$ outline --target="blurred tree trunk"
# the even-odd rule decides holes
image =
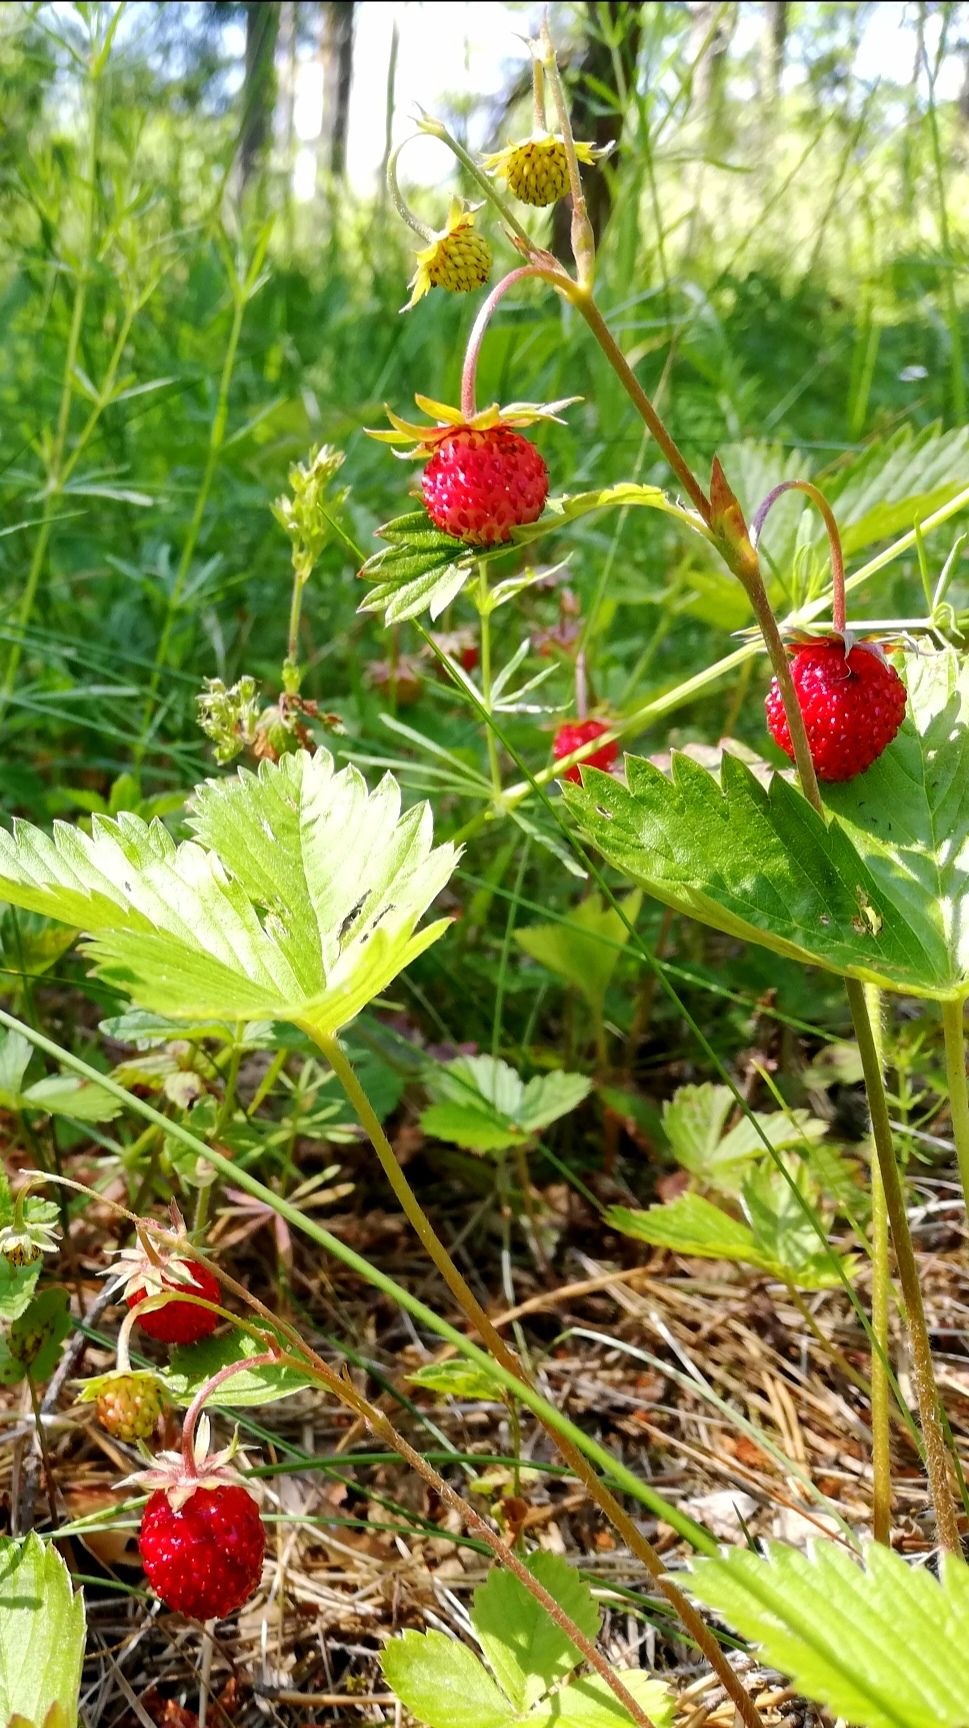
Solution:
[[[964,71],[963,80],[958,100],[958,109],[960,117],[964,124],[969,125],[969,41],[963,47],[964,59]]]
[[[321,138],[324,165],[335,178],[343,178],[345,174],[350,95],[352,82],[355,9],[354,0],[327,0],[323,7],[320,55],[323,71],[323,124]]]
[[[280,0],[245,0],[245,66],[241,100],[242,114],[239,137],[239,170],[243,189],[248,185],[262,160],[271,134],[276,92],[275,53],[280,21]]]
[[[579,10],[585,15],[586,45],[571,77],[567,77],[573,131],[576,139],[603,146],[613,140],[620,145],[626,106],[635,85],[642,34],[641,0],[586,0]],[[618,149],[610,156],[608,172],[594,166],[582,170],[588,213],[597,245],[612,207],[612,180],[620,154]],[[552,250],[561,260],[570,260],[571,203],[563,199],[554,210]],[[601,86],[615,92],[616,107],[603,112]],[[616,90],[618,72],[623,88]],[[555,123],[550,113],[549,121],[554,130]],[[615,55],[610,43],[616,42]]]
[[[781,94],[781,86],[785,62],[789,20],[788,0],[766,0],[767,26],[767,75],[766,96],[769,104],[776,104]]]

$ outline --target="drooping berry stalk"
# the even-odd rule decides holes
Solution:
[[[766,519],[775,502],[783,495],[791,491],[798,491],[809,497],[818,509],[823,519],[828,536],[832,579],[832,624],[835,632],[844,633],[846,626],[846,600],[844,558],[839,528],[830,504],[820,489],[811,482],[803,479],[792,479],[781,482],[770,491],[759,506],[751,524],[751,542],[756,549]]]
[[[188,1407],[183,1421],[181,1448],[184,1470],[188,1476],[197,1476],[198,1470],[195,1448],[195,1433],[196,1425],[206,1402],[229,1378],[242,1371],[251,1371],[261,1367],[275,1365],[279,1358],[280,1351],[267,1350],[263,1353],[245,1357],[225,1365],[203,1384]]]
[[[507,274],[493,287],[478,311],[467,342],[462,372],[461,395],[461,411],[469,421],[476,415],[476,372],[484,337],[494,312],[506,292],[518,282],[530,277],[540,277],[557,287],[557,269],[551,269],[546,265],[534,263],[518,267]]]

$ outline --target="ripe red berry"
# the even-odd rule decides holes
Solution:
[[[227,1617],[247,1601],[259,1583],[265,1548],[265,1534],[256,1503],[242,1486],[230,1485],[196,1489],[179,1509],[173,1509],[167,1494],[160,1490],[151,1495],[145,1507],[139,1535],[139,1548],[148,1580],[167,1606],[202,1621]]]
[[[846,644],[839,636],[811,642],[796,648],[791,658],[791,672],[805,724],[812,760],[819,780],[833,782],[850,780],[868,769],[894,739],[902,723],[906,705],[906,690],[896,671],[873,648],[859,644],[846,651]],[[768,726],[775,741],[793,761],[794,751],[776,677],[772,682],[765,703]]]
[[[164,1306],[139,1316],[137,1323],[144,1332],[159,1341],[170,1344],[190,1344],[210,1335],[219,1324],[219,1316],[190,1302],[174,1300],[166,1301]],[[222,1289],[213,1274],[196,1262],[182,1259],[181,1264],[188,1269],[189,1282],[181,1281],[162,1275],[160,1279],[161,1288],[187,1291],[213,1303],[219,1303]],[[150,1293],[144,1284],[126,1295],[127,1306],[132,1309]]]
[[[524,436],[502,425],[483,430],[462,428],[438,444],[422,475],[422,493],[430,517],[439,529],[472,545],[487,546],[509,541],[513,527],[535,522],[544,508],[549,486],[548,468],[538,450]]]
[[[553,743],[553,754],[558,761],[586,744],[610,730],[604,722],[596,720],[588,720],[583,722],[567,723],[557,730]],[[606,771],[615,763],[619,754],[619,743],[615,740],[611,740],[584,758],[581,768],[594,767]],[[563,778],[581,785],[580,764],[575,763],[565,771]]]

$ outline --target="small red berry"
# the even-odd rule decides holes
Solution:
[[[608,732],[609,728],[603,721],[588,720],[583,722],[567,723],[557,730],[553,743],[553,753],[557,761],[566,757],[584,745]],[[619,744],[614,738],[584,758],[581,768],[594,767],[607,772],[619,756]],[[575,763],[565,771],[563,778],[581,785],[580,764]]]
[[[139,1536],[139,1548],[149,1583],[168,1606],[201,1621],[224,1618],[242,1606],[254,1592],[260,1580],[265,1548],[265,1532],[256,1503],[243,1486],[198,1487],[177,1510],[163,1490],[153,1492],[145,1506]]]
[[[422,492],[428,512],[436,527],[471,545],[490,546],[510,540],[512,528],[536,521],[544,508],[549,488],[548,470],[541,454],[527,438],[501,424],[485,430],[463,428],[439,442],[422,475]]]
[[[874,648],[860,644],[847,650],[840,636],[811,642],[797,648],[791,656],[791,672],[805,724],[812,760],[819,780],[829,782],[847,781],[863,773],[878,759],[898,733],[906,710],[906,689],[898,674]],[[794,751],[776,677],[772,682],[765,701],[768,726],[776,742],[793,761]]]
[[[137,1324],[149,1336],[168,1344],[191,1344],[211,1334],[219,1324],[219,1316],[192,1303],[173,1299],[163,1306],[139,1316]],[[159,1282],[162,1290],[183,1290],[216,1304],[221,1301],[221,1289],[215,1276],[197,1262],[185,1259],[180,1262],[189,1275],[181,1281],[162,1275]],[[154,1292],[143,1285],[125,1295],[129,1310]]]

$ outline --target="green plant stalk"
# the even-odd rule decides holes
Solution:
[[[482,560],[479,566],[479,576],[476,602],[480,621],[480,668],[482,699],[487,719],[485,730],[489,769],[493,798],[496,804],[500,801],[502,788],[501,773],[497,742],[491,722],[492,702],[491,610],[490,606],[486,563]]]
[[[74,393],[75,372],[86,307],[89,277],[94,249],[98,151],[100,127],[100,68],[93,56],[90,68],[90,119],[85,180],[87,192],[84,210],[83,244],[78,267],[54,440],[50,451],[41,522],[15,623],[15,634],[10,646],[0,700],[1,715],[14,690],[22,654],[23,643],[31,620],[53,526],[53,509],[63,483],[63,463]]]
[[[169,598],[165,619],[158,643],[143,712],[141,737],[134,751],[133,761],[136,771],[144,757],[152,712],[165,664],[182,594],[200,535],[211,490],[224,442],[228,416],[229,397],[247,300],[242,284],[235,283],[233,313],[221,372],[216,408],[210,428],[208,454],[195,505]]]
[[[583,290],[590,291],[594,280],[596,255],[595,238],[588,212],[575,145],[568,104],[559,71],[546,11],[541,24],[542,66],[551,89],[558,122],[566,153],[572,202],[571,243],[578,281]]]
[[[317,1034],[310,1026],[302,1027],[324,1053],[370,1140],[401,1209],[448,1289],[493,1356],[495,1363],[512,1377],[512,1387],[537,1416],[589,1494],[641,1560],[723,1682],[748,1728],[756,1728],[761,1719],[699,1615],[668,1577],[659,1556],[586,1461],[587,1448],[577,1448],[572,1434],[547,1420],[525,1393],[533,1390],[515,1353],[509,1348],[474,1295],[423,1210],[407,1179],[352,1067],[336,1037]]]
[[[918,1271],[895,1152],[880,1061],[865,994],[865,988],[859,981],[846,978],[845,982],[868,1096],[872,1130],[884,1191],[901,1291],[905,1306],[929,1487],[934,1509],[940,1548],[949,1553],[961,1552],[955,1504],[949,1473],[949,1460],[941,1418],[940,1405]]]
[[[945,1043],[946,1072],[952,1127],[964,1195],[969,1208],[969,1088],[967,1084],[965,1031],[964,1018],[965,1006],[962,1000],[943,1002],[942,1013]]]
[[[946,198],[946,177],[941,148],[935,92],[935,76],[922,49],[929,78],[929,101],[928,106],[933,165],[937,200],[940,244],[944,256],[943,285],[946,307],[946,320],[950,341],[950,363],[953,415],[956,425],[964,424],[967,414],[966,389],[959,304],[956,290],[957,274],[956,259],[951,246]]]
[[[891,1282],[889,1256],[888,1210],[880,1163],[877,1157],[871,1164],[872,1327],[875,1346],[871,1355],[871,1392],[873,1503],[872,1521],[874,1539],[887,1546],[891,1540],[892,1488],[890,1437],[891,1407],[889,1376],[889,1315]],[[880,991],[874,986],[865,986],[865,995],[880,1071],[884,1071]]]

